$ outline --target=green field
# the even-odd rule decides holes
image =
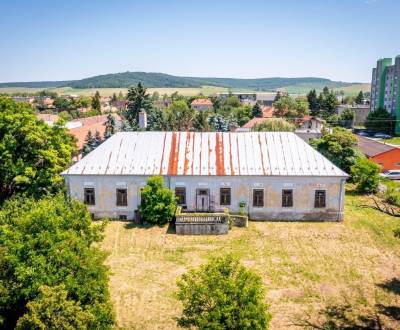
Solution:
[[[108,224],[102,246],[109,254],[107,261],[112,273],[110,281],[111,294],[119,327],[123,329],[178,329],[175,320],[182,308],[176,297],[176,279],[190,268],[197,267],[210,257],[229,252],[241,258],[242,263],[258,272],[262,277],[267,293],[266,299],[272,314],[271,329],[323,329],[322,325],[329,318],[340,321],[344,329],[399,329],[400,299],[400,241],[394,237],[393,230],[400,226],[400,220],[364,206],[369,203],[367,198],[355,195],[351,191],[346,194],[345,219],[343,223],[288,223],[250,222],[249,228],[234,228],[225,236],[178,236],[168,227],[137,226],[128,222],[113,221]]]
[[[203,86],[199,88],[148,88],[149,93],[156,91],[161,95],[167,94],[170,95],[176,91],[180,94],[186,96],[192,96],[200,94],[208,96],[219,93],[228,92],[229,90],[233,92],[242,92],[257,93],[257,91],[244,89],[230,89],[222,87],[210,86]],[[118,94],[120,92],[126,94],[128,88],[101,88],[81,89],[66,87],[54,88],[48,89],[56,92],[61,95],[64,94],[90,95],[94,95],[97,90],[99,91],[102,96],[110,96],[114,93]],[[370,90],[370,84],[356,84],[339,89],[345,91],[346,95],[356,95],[361,90],[365,92]],[[0,93],[14,93],[18,92],[31,93],[35,93],[44,89],[40,88],[33,88],[12,87],[8,88],[0,88]],[[304,94],[308,93],[312,86],[299,86],[288,86],[285,90],[292,94]]]

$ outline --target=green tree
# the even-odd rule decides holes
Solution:
[[[350,174],[350,169],[355,163],[360,155],[357,149],[357,139],[352,133],[345,129],[339,127],[335,127],[331,134],[325,134],[322,138],[313,140],[309,143],[331,161],[344,171]]]
[[[369,113],[366,119],[365,126],[367,129],[376,132],[381,132],[390,134],[393,133],[394,127],[394,119],[386,110],[382,108],[378,108],[378,109]]]
[[[208,131],[210,130],[210,126],[208,120],[210,115],[209,111],[197,111],[193,120],[193,128],[197,131]]]
[[[96,130],[95,133],[94,137],[94,141],[95,147],[96,147],[102,143],[103,141],[101,136],[99,132],[99,131]]]
[[[60,173],[71,164],[71,158],[76,150],[75,140],[64,127],[58,124],[51,126],[42,121],[37,119],[31,106],[26,103],[16,103],[8,98],[0,97],[0,204],[6,199],[17,193],[23,193],[38,197],[44,194],[56,192],[64,188],[64,183]]]
[[[238,124],[239,126],[243,126],[246,123],[253,117],[252,114],[252,109],[250,106],[246,105],[247,106],[243,106],[236,108],[232,109],[229,117],[231,122]]]
[[[32,198],[15,198],[6,202],[0,213],[0,327],[4,329],[13,328],[19,318],[29,311],[28,303],[34,301],[40,294],[39,288],[44,285],[52,287],[64,285],[68,299],[80,305],[84,312],[93,316],[90,329],[108,329],[112,327],[114,320],[108,289],[108,269],[104,264],[107,255],[97,246],[103,235],[104,225],[96,225],[92,223],[90,215],[85,205],[75,200],[65,200],[64,195],[60,194],[36,200]]]
[[[109,138],[110,137],[115,133],[116,127],[116,121],[110,110],[107,115],[107,119],[105,123],[104,122],[105,127],[104,136],[103,135],[104,140]]]
[[[329,90],[326,86],[323,91],[320,95],[318,100],[321,113],[323,118],[327,118],[332,115],[335,114],[337,106],[338,106],[338,101],[336,96],[333,90]]]
[[[229,122],[220,114],[214,114],[209,117],[209,124],[212,129],[216,131],[222,132],[226,132],[229,131]]]
[[[253,107],[252,110],[252,116],[253,118],[256,117],[260,118],[263,117],[263,113],[261,107],[257,102]]]
[[[235,108],[240,107],[241,105],[240,100],[235,96],[230,96],[224,100],[222,105],[226,107]]]
[[[140,211],[143,217],[147,222],[160,225],[164,225],[172,220],[175,213],[176,208],[177,204],[174,193],[171,190],[164,186],[164,182],[162,176],[153,176],[148,179],[147,184],[141,191],[141,200]]]
[[[261,123],[255,124],[252,131],[276,132],[294,132],[296,128],[295,125],[282,118],[271,118],[267,120],[266,120]]]
[[[151,131],[160,131],[165,129],[166,125],[163,111],[161,109],[157,108],[152,108],[149,110],[148,117],[148,124],[147,129]]]
[[[378,190],[379,180],[380,166],[371,161],[364,157],[359,157],[355,163],[351,168],[352,181],[356,183],[356,188],[358,192],[365,193],[374,193]]]
[[[153,101],[158,101],[160,97],[159,93],[156,91],[154,91],[151,98],[152,98]]]
[[[166,119],[169,130],[185,131],[189,130],[192,126],[192,122],[194,118],[195,114],[194,110],[190,108],[184,100],[174,101],[167,109],[166,114]]]
[[[111,98],[111,101],[112,103],[117,101],[118,99],[116,93],[114,92]]]
[[[275,111],[274,114],[281,117],[294,118],[301,118],[305,115],[308,114],[309,110],[308,102],[306,98],[302,97],[293,98],[287,95],[283,95],[285,96],[280,97],[278,101],[274,102]]]
[[[318,116],[319,114],[319,104],[317,94],[315,89],[312,89],[307,95],[307,100],[309,104],[310,112],[311,115],[314,116]]]
[[[39,287],[39,295],[26,304],[27,311],[23,316],[19,318],[16,326],[16,330],[45,329],[73,330],[78,329],[89,329],[94,321],[94,316],[89,312],[83,310],[78,302],[67,298],[67,292],[64,285],[62,285],[51,287],[43,285]]]
[[[257,274],[240,264],[239,260],[230,255],[212,259],[198,269],[192,269],[177,281],[178,289],[178,298],[183,304],[183,314],[178,320],[178,325],[186,328],[209,329],[241,329],[245,330],[268,329],[271,316],[268,311],[268,307],[264,302],[265,295],[261,277]]]
[[[92,108],[95,112],[100,113],[101,113],[101,99],[100,94],[97,90],[92,100]]]
[[[152,102],[146,88],[145,89],[139,81],[136,87],[129,88],[127,98],[128,103],[127,105],[127,109],[124,114],[125,119],[129,122],[130,126],[133,128],[137,127],[139,118],[139,112],[143,110],[148,113],[152,106]]]
[[[347,109],[344,109],[339,118],[340,121],[342,126],[349,128],[353,126],[352,125],[355,115],[354,111],[353,111],[349,108],[345,108]]]
[[[363,92],[361,91],[360,91],[355,99],[355,103],[358,104],[363,104],[364,98]]]

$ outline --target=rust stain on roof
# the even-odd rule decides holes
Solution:
[[[173,132],[172,135],[171,149],[170,154],[168,168],[168,175],[176,175],[177,173],[178,158],[179,148],[179,139],[177,142],[177,134],[179,133]]]
[[[192,148],[191,144],[190,146],[191,140],[191,135],[188,131],[187,133],[186,143],[185,154],[184,168],[183,172],[184,174],[188,174],[189,168],[189,155],[190,151]]]
[[[220,176],[225,175],[224,158],[223,149],[224,149],[223,145],[222,134],[221,133],[217,133],[216,136],[216,174]]]
[[[159,175],[160,174],[161,176],[162,172],[162,166],[164,158],[165,150],[166,135],[168,134],[164,133],[163,145],[162,152],[160,167]]]

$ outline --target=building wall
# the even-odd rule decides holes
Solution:
[[[370,158],[373,161],[382,167],[382,171],[391,170],[399,170],[400,168],[400,148],[396,148],[380,154]]]
[[[220,206],[219,197],[220,187],[231,187],[231,205],[229,209],[234,212],[239,211],[239,202],[244,201],[250,218],[254,220],[273,220],[300,221],[304,220],[319,221],[341,221],[343,218],[344,178],[332,177],[247,176],[179,176],[175,177],[165,177],[165,184],[173,190],[177,187],[186,187],[187,211],[196,211],[196,189],[210,189],[210,211],[223,211],[224,206]],[[71,196],[83,202],[83,189],[86,187],[95,189],[96,206],[88,206],[90,212],[94,214],[95,218],[117,218],[121,215],[126,215],[128,219],[134,219],[134,212],[140,204],[140,188],[146,185],[147,176],[101,176],[93,175],[91,176],[66,176],[66,182],[68,190]],[[127,188],[128,194],[128,207],[116,207],[116,188]],[[264,207],[252,207],[252,189],[264,189]],[[314,208],[314,200],[315,190],[326,190],[326,208]],[[282,207],[282,189],[293,189],[293,207]]]
[[[192,105],[191,104],[191,108],[194,110],[203,110],[203,111],[212,109],[212,107],[213,106],[204,104],[198,105],[194,105],[196,104]]]

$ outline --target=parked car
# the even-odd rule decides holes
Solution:
[[[370,135],[368,133],[364,131],[359,131],[361,132],[357,132],[357,135],[367,137]]]
[[[400,180],[400,170],[387,170],[380,174],[382,177],[393,180]]]
[[[388,139],[392,137],[393,136],[383,133],[378,133],[374,134],[374,136],[375,138]]]

